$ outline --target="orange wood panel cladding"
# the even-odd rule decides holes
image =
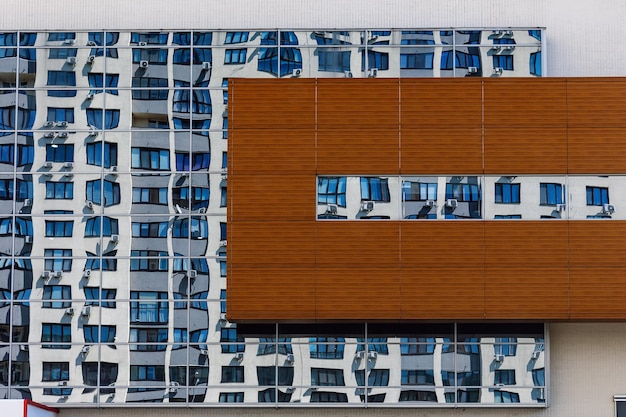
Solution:
[[[626,234],[626,221],[605,221],[439,221],[319,222],[315,220],[317,175],[443,175],[626,174],[626,80],[618,78],[479,79],[306,79],[260,80],[233,79],[229,80],[228,275],[230,321],[424,320],[501,319],[626,319],[621,288],[625,288],[623,238]]]

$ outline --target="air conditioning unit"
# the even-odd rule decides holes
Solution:
[[[32,199],[28,198],[24,200],[24,206],[32,206]]]
[[[66,386],[68,385],[68,381],[59,381],[58,386]]]
[[[68,122],[66,121],[57,121],[56,123],[55,121],[55,126],[58,127],[66,127],[68,126]]]
[[[212,66],[211,62],[202,62],[202,70],[210,70]]]
[[[87,46],[97,46],[97,43],[94,41],[88,41],[86,45]]]
[[[500,30],[493,30],[492,33],[492,35],[501,36],[504,34],[504,31]]]
[[[94,55],[90,55],[87,60],[88,65],[89,64],[93,64],[95,60],[96,56]]]
[[[201,207],[198,209],[198,213],[201,214],[205,214],[206,212],[206,207]]]
[[[43,135],[44,138],[50,139],[55,137],[55,133],[53,132],[48,132]]]
[[[120,236],[117,234],[112,234],[110,240],[114,244],[119,242],[119,240]]]
[[[193,270],[193,269],[188,271],[188,278],[193,279],[197,278],[198,275],[197,270]]]
[[[85,345],[81,350],[81,353],[85,355],[90,351],[90,347],[89,345]]]
[[[48,279],[51,277],[51,271],[44,270],[41,275],[41,278]]]
[[[93,209],[93,202],[88,200],[85,202],[85,206],[89,209]]]
[[[147,42],[138,42],[138,46],[146,46],[147,44]]]
[[[220,243],[220,247],[226,247],[227,245],[227,240],[221,240]]]
[[[490,52],[495,53],[497,53],[501,51],[502,50],[502,46],[497,45],[495,46],[494,46],[490,48]]]
[[[94,93],[91,92],[87,94],[86,99],[87,100],[92,100],[94,97]]]
[[[67,395],[63,395],[59,397],[61,400],[68,400],[69,396]]]
[[[505,356],[501,354],[497,354],[495,355],[494,356],[494,360],[497,362],[503,362],[505,357],[503,357]]]
[[[327,214],[336,215],[338,211],[338,206],[334,204],[328,204],[327,207],[326,212]]]
[[[509,31],[511,30],[507,31],[504,31],[504,35],[507,36],[513,36],[513,31]]]
[[[90,277],[92,272],[91,269],[85,269],[82,274],[83,278],[88,278]]]
[[[364,358],[365,356],[365,352],[363,351],[357,351],[355,355],[355,359],[357,359],[359,360]]]
[[[220,313],[220,317],[219,321],[222,323],[226,323],[228,321],[226,317],[226,313]]]
[[[293,393],[295,392],[295,388],[293,387],[287,387],[285,390],[286,393]]]
[[[603,206],[602,211],[605,213],[612,214],[615,210],[615,206],[610,204],[603,204]]]
[[[43,168],[50,169],[53,167],[53,162],[51,161],[46,161],[43,166]]]
[[[495,69],[494,67],[492,74],[495,75],[502,75],[503,72],[503,68],[501,67],[496,67]]]
[[[58,134],[57,132],[57,137],[60,138],[65,139],[69,137],[68,132],[59,132]]]
[[[365,201],[361,202],[361,211],[371,211],[373,210],[375,206],[375,202],[373,201]]]
[[[434,207],[435,205],[435,201],[433,200],[426,200],[424,204],[425,206],[430,207]]]
[[[23,352],[28,352],[29,350],[29,346],[27,345],[19,345],[19,350]]]
[[[468,67],[468,73],[472,73],[470,74],[476,73],[478,72],[478,68],[476,67]]]
[[[64,40],[63,44],[68,45],[74,45],[75,41],[75,39],[67,39],[65,40]]]
[[[66,307],[65,313],[66,315],[73,316],[74,314],[74,309],[71,307],[67,308]]]
[[[373,360],[377,358],[378,354],[376,351],[369,351],[368,354],[368,358],[371,360]]]
[[[111,167],[110,165],[109,171],[112,172],[117,172],[118,170],[118,166],[114,165],[112,165]]]
[[[70,169],[72,169],[74,165],[73,162],[66,162],[63,164],[63,168]]]
[[[66,173],[62,176],[67,178],[70,179],[72,178],[74,174],[67,172],[69,173]]]
[[[27,244],[31,244],[33,241],[33,236],[27,235],[26,235],[24,239],[25,243]]]
[[[515,50],[515,46],[511,45],[507,46],[506,45],[504,49],[507,51],[511,51]]]
[[[294,354],[290,353],[288,355],[287,353],[286,361],[290,363],[294,363],[295,361],[295,359]]]
[[[207,356],[208,356],[208,350],[206,349],[201,349],[200,351],[200,355]]]
[[[66,63],[72,65],[76,65],[76,57],[67,57],[66,59]]]
[[[55,122],[51,121],[46,121],[43,126],[44,127],[49,128],[54,126],[55,124]]]
[[[556,203],[555,210],[560,212],[565,210],[566,206],[565,204],[557,204]]]
[[[169,393],[175,393],[178,391],[179,383],[175,381],[171,381],[168,389]]]
[[[295,77],[300,77],[302,72],[302,69],[294,69],[292,72],[292,76]]]
[[[531,355],[531,358],[534,360],[538,359],[540,357],[541,351],[533,351]]]
[[[236,353],[234,358],[238,361],[242,361],[244,357],[244,353],[243,352],[240,352]]]
[[[148,68],[149,64],[150,63],[146,60],[142,60],[141,62],[140,60],[139,67],[142,68]]]
[[[88,317],[90,316],[91,308],[91,306],[84,306],[81,311],[81,316]]]
[[[446,206],[451,208],[455,208],[458,207],[458,200],[456,199],[447,199],[446,202]]]
[[[60,270],[56,270],[58,271],[53,271],[52,276],[55,278],[61,278],[63,274],[64,273]]]
[[[368,75],[370,78],[374,78],[377,77],[378,73],[378,68],[371,68],[369,71]]]
[[[93,137],[97,137],[98,135],[98,131],[96,130],[91,130],[88,132],[88,136]]]
[[[353,73],[350,71],[344,71],[344,74],[345,78],[353,78]]]

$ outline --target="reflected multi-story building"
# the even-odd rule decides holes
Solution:
[[[513,30],[406,30],[59,32],[6,32],[1,34],[0,91],[2,122],[0,133],[0,284],[2,296],[0,330],[0,395],[7,398],[25,398],[45,403],[99,405],[127,403],[389,403],[512,403],[544,405],[544,325],[510,336],[479,329],[471,339],[461,337],[455,324],[447,324],[435,330],[408,327],[391,333],[361,325],[342,331],[274,327],[262,337],[242,337],[234,323],[227,322],[226,253],[226,201],[228,177],[228,79],[235,77],[286,78],[309,77],[473,77],[542,76],[542,30],[521,28]],[[490,213],[488,186],[498,179],[473,177],[409,178],[340,177],[320,180],[319,202],[356,216],[364,200],[377,203],[373,213],[392,218],[449,218],[434,208],[453,197],[460,202],[455,214],[474,219]],[[458,196],[456,183],[477,188],[467,202]],[[599,179],[588,186],[605,187],[612,179]],[[428,213],[423,208],[422,200],[436,201]],[[600,188],[597,201],[609,202]]]

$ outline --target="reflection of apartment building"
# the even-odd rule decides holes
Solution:
[[[614,350],[621,342],[622,324],[606,325],[608,319],[622,320],[619,239],[625,205],[620,106],[608,105],[604,115],[578,113],[559,119],[561,102],[550,102],[530,81],[549,76],[616,75],[609,52],[594,58],[594,69],[562,57],[593,49],[590,40],[577,39],[563,23],[576,7],[544,5],[540,13],[518,1],[507,10],[481,3],[491,18],[443,3],[444,22],[426,5],[401,6],[367,1],[348,15],[343,1],[321,10],[313,3],[309,20],[300,8],[273,0],[280,15],[242,21],[240,8],[194,1],[188,16],[142,15],[122,4],[88,21],[82,10],[31,10],[29,22],[7,10],[0,42],[0,398],[31,400],[61,408],[61,414],[131,412],[141,414],[198,412],[238,414],[240,405],[249,413],[306,413],[369,412],[368,408],[393,407],[398,414],[446,415],[461,407],[467,414],[576,415],[582,385],[594,385],[594,410],[613,410],[612,396],[622,394],[618,379],[571,381],[621,367],[615,353],[603,357],[592,350],[598,340]],[[605,104],[621,100],[622,79],[600,80],[578,104],[597,94]],[[584,350],[585,366],[571,370],[570,342]],[[514,125],[533,106],[535,130]],[[507,108],[506,98],[521,97],[532,106]],[[597,148],[585,142],[599,126],[604,128]],[[594,321],[592,333],[575,320]],[[279,83],[254,84],[254,80],[282,79]],[[530,281],[535,285],[531,292],[516,284]],[[563,98],[553,82],[545,88]],[[508,154],[505,148],[516,141],[520,146]],[[537,229],[551,232],[537,239]],[[452,157],[454,168],[442,168]]]

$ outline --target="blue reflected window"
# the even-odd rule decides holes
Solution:
[[[368,342],[367,351],[374,351],[380,354],[388,354],[387,338],[376,337],[374,338],[368,338]],[[357,346],[357,351],[365,351],[364,340],[363,338],[357,338],[358,345]]]
[[[104,111],[104,113],[102,109],[86,108],[87,124],[97,129],[110,129],[117,128],[119,124],[120,114],[120,110],[114,109],[108,109]]]
[[[244,366],[222,366],[221,381],[223,383],[244,383]],[[220,393],[220,402],[243,402],[244,392],[238,392],[236,393]]]
[[[101,258],[98,254],[86,251],[87,258],[84,270],[92,270],[113,271],[117,271],[117,261],[116,257],[117,251],[116,250],[103,253]]]
[[[188,258],[179,253],[175,253],[173,261],[173,272],[186,272],[190,269],[195,270],[200,273],[208,274],[208,261],[204,258]]]
[[[495,338],[494,349],[494,354],[497,355],[512,356],[516,356],[517,346],[517,338]]]
[[[73,40],[77,37],[76,36],[75,32],[50,32],[48,35],[48,41],[58,41]]]
[[[343,371],[342,369],[322,368],[311,368],[311,384],[314,386],[345,386]]]
[[[64,121],[70,123],[74,123],[74,108],[68,108],[48,107],[47,112],[47,120],[50,121],[57,122]]]
[[[390,202],[390,196],[388,184],[388,179],[384,178],[374,177],[360,177],[361,198],[362,200],[386,202]]]
[[[63,285],[44,285],[44,290],[42,299],[47,300],[58,300],[56,301],[44,301],[42,307],[45,308],[53,308],[58,309],[71,307],[71,286]]]
[[[32,181],[25,181],[17,178],[17,189],[15,190],[17,194],[16,201],[24,201],[25,198],[32,199],[33,197],[33,186]],[[0,179],[0,200],[12,200],[14,195],[14,185],[13,180],[9,179]]]
[[[168,205],[168,187],[161,188],[133,187],[132,190],[132,202],[136,204],[147,204]]]
[[[335,204],[341,207],[346,207],[346,177],[320,177],[318,180],[318,204]]]
[[[17,155],[17,166],[20,167],[27,165],[32,164],[34,160],[34,145],[28,145],[18,144],[17,147],[18,154]],[[12,144],[2,144],[0,147],[0,163],[9,164],[13,164],[15,156],[14,154],[15,146]]]
[[[172,192],[173,200],[173,205],[178,205],[183,208],[187,209],[196,210],[208,207],[210,195],[210,189],[203,187],[184,187],[182,188],[173,188]]]
[[[208,304],[206,301],[208,298],[208,292],[206,291],[201,291],[203,292],[198,292],[191,295],[190,299],[191,297],[190,308],[206,311],[208,311]]]
[[[211,119],[197,120],[192,120],[175,117],[172,118],[173,124],[174,129],[181,130],[197,129],[203,131],[194,132],[194,134],[205,136],[209,136],[208,130],[210,127]]]
[[[44,261],[44,269],[50,271],[62,271],[67,272],[71,271],[72,263],[72,249],[44,249],[44,255],[46,259]]]
[[[318,70],[325,72],[343,72],[350,71],[350,63],[351,51],[338,51],[325,49],[323,50],[318,50]]]
[[[220,270],[220,277],[226,277],[227,275],[227,264],[225,260],[219,260]]]
[[[46,144],[46,161],[55,162],[74,162],[74,144],[60,144],[56,145]]]
[[[207,347],[206,343],[208,338],[208,329],[201,329],[195,330],[190,332],[189,337],[189,341],[197,348],[202,349],[206,349]]]
[[[132,77],[132,88],[133,86],[132,95],[133,100],[167,100],[169,92],[168,88],[168,82],[167,78],[147,77]]]
[[[115,341],[116,331],[116,325],[83,325],[84,337],[86,343],[111,343]]]
[[[542,55],[541,51],[539,51],[530,54],[529,66],[530,66],[530,74],[538,76],[542,76]]]
[[[248,40],[249,32],[227,32],[226,35],[225,39],[224,44],[231,44],[247,42]]]
[[[139,49],[133,49],[132,52],[133,59],[133,63],[137,64],[142,61],[146,61],[152,65],[165,65],[167,62],[168,49],[146,48],[141,48]]]
[[[173,340],[175,344],[172,347],[173,351],[175,349],[179,349],[184,348],[188,340],[188,332],[186,328],[174,328],[173,335]]]
[[[493,40],[493,44],[496,45],[515,45],[516,43],[515,39],[513,38],[508,38],[503,37],[499,38],[494,38]]]
[[[533,369],[532,371],[533,385],[536,386],[545,386],[545,368],[540,368],[538,369]]]
[[[434,385],[434,370],[402,369],[401,372],[401,385]]]
[[[521,219],[522,217],[522,215],[513,214],[511,215],[494,215],[494,219]]]
[[[240,49],[226,49],[225,54],[224,64],[244,64],[246,60],[247,49],[244,48]]]
[[[48,58],[51,59],[65,59],[69,57],[76,57],[77,52],[77,48],[55,48],[49,50],[49,54]]]
[[[87,164],[98,166],[102,166],[105,168],[109,168],[112,166],[117,166],[118,147],[116,143],[102,142],[92,142],[85,145]]]
[[[310,357],[313,359],[343,359],[344,354],[345,338],[330,338],[321,337],[317,338],[309,338]]]
[[[131,148],[131,167],[150,170],[170,170],[170,165],[169,150],[165,149],[139,148]]]
[[[244,352],[245,350],[244,340],[243,337],[237,335],[237,328],[222,328],[221,333],[220,342],[222,343],[221,347],[222,353],[229,353]]]
[[[516,385],[515,369],[496,369],[494,372],[494,385]]]
[[[130,381],[158,381],[165,382],[165,365],[130,365]]]
[[[520,184],[502,183],[495,183],[495,204],[520,204]]]
[[[221,196],[220,207],[226,207],[227,205],[227,187],[223,186],[222,188],[221,186]]]
[[[389,70],[389,54],[387,53],[380,52],[368,50],[367,54],[368,60],[368,69],[375,68],[379,70]],[[365,55],[362,55],[362,60],[361,69],[365,71]]]
[[[212,114],[212,105],[210,96],[210,92],[208,89],[208,81],[199,82],[194,84],[194,90],[190,90],[190,83],[184,81],[174,80],[175,87],[186,87],[183,89],[176,89],[174,92],[172,110],[175,112],[189,113],[190,111],[197,114]]]
[[[438,183],[429,183],[406,181],[402,181],[402,187],[403,201],[416,201],[437,200],[437,195]]]
[[[540,41],[541,41],[541,30],[528,30],[528,32],[529,36],[530,36]]]
[[[496,68],[501,68],[504,70],[508,70],[512,71],[514,70],[514,66],[513,55],[495,55],[492,57],[493,61],[493,67]]]
[[[90,201],[97,205],[104,205],[105,207],[120,204],[120,184],[107,180],[86,181],[86,200]]]
[[[48,73],[47,86],[76,86],[76,75],[74,71],[69,71],[49,70]],[[48,96],[55,97],[76,97],[76,90],[48,90]]]
[[[220,312],[222,313],[226,313],[227,309],[226,292],[226,290],[225,289],[221,289],[220,292]]]
[[[168,222],[166,221],[164,222],[154,222],[148,223],[132,222],[131,227],[132,237],[151,238],[167,238]]]
[[[103,301],[106,300],[115,300],[117,289],[111,289],[95,287],[89,287],[85,286],[83,289],[85,293],[85,299],[87,300],[84,305],[95,306],[100,306],[103,308],[116,308],[116,301]]]
[[[226,151],[225,151],[223,152],[222,153],[222,163],[221,167],[222,169],[226,169],[228,165],[228,155]]]
[[[167,44],[168,34],[169,33],[151,32],[142,33],[138,32],[131,32],[131,43],[138,43],[142,42],[148,44],[154,44],[163,45]]]
[[[45,237],[72,237],[73,225],[74,224],[73,220],[65,221],[59,221],[45,220]]]
[[[556,183],[540,183],[540,205],[550,205],[563,204],[563,185]]]
[[[280,77],[291,74],[292,74],[293,70],[302,68],[302,56],[300,50],[296,48],[291,48],[285,47],[280,49]],[[279,69],[279,58],[278,60],[279,50],[276,48],[262,48],[259,50],[258,67],[257,66],[258,71],[270,73],[274,75],[278,75]]]
[[[109,94],[118,95],[118,89],[110,89],[118,87],[119,78],[119,74],[115,74],[107,73],[106,75],[102,73],[94,73],[90,72],[88,75],[88,79],[89,85],[92,89],[90,92],[94,94],[98,94],[104,91]],[[106,90],[103,90],[103,86],[107,88]]]
[[[119,40],[119,32],[89,32],[88,39],[91,45],[101,46],[106,45],[106,56],[112,58],[118,58],[118,53],[116,48],[108,48],[108,46],[116,45]],[[89,55],[98,56],[105,56],[105,48],[92,48]]]
[[[208,239],[208,225],[207,221],[204,217],[200,218],[194,218],[196,217],[190,219],[186,218],[174,220],[172,227],[172,236],[175,238],[187,238],[191,235],[191,239]]]
[[[505,391],[499,390],[494,390],[494,402],[497,403],[519,403],[520,401],[519,393]]]
[[[87,219],[85,227],[85,237],[91,237],[110,236],[113,234],[119,234],[118,220],[113,218],[108,217],[94,217]]]
[[[401,340],[400,351],[401,349],[401,355],[429,355],[434,353],[435,343],[435,338],[413,337],[402,337]]]
[[[46,187],[46,199],[73,199],[73,182],[56,182],[48,181],[45,183]]]
[[[69,381],[69,362],[42,362],[42,381]]]
[[[291,342],[291,338],[278,338],[278,344],[275,338],[259,338],[259,344],[257,352],[257,356],[267,355],[276,353],[276,348],[278,345],[278,353],[285,355],[293,353]]]
[[[430,52],[426,53],[408,53],[400,54],[400,69],[433,69],[433,63],[434,53]]]
[[[210,153],[206,152],[199,152],[190,154],[188,153],[180,153],[176,152],[176,171],[189,171],[191,167],[191,171],[206,170],[209,168],[210,158]],[[192,163],[190,168],[190,159]]]
[[[601,206],[601,205],[609,203],[609,189],[606,187],[602,187],[586,186],[586,197],[587,205],[597,205]]]
[[[69,349],[71,346],[71,324],[42,323],[42,331],[41,342],[46,342],[63,343],[61,344],[54,344],[44,343],[41,348],[58,349]]]
[[[168,329],[166,328],[144,329],[130,328],[129,342],[131,343],[130,348],[131,351],[163,351],[166,349],[168,338]]]
[[[131,299],[136,301],[131,301],[130,318],[131,323],[135,322],[140,323],[167,323],[168,321],[169,314],[167,301],[161,301],[167,299],[167,292],[149,292],[131,291]]]
[[[167,256],[169,254],[165,251],[132,250],[131,251],[131,256],[130,271],[167,271],[169,263]]]
[[[446,183],[446,199],[455,199],[461,202],[475,202],[480,201],[480,190],[478,185],[474,184]]]
[[[368,376],[367,381],[367,386],[389,386],[389,379],[390,369],[371,369]],[[361,369],[355,371],[355,375],[357,386],[365,387],[365,370]]]
[[[470,47],[472,48],[467,48],[469,52],[455,51],[455,68],[465,68],[474,67],[481,68],[480,59],[480,53],[479,48]]]
[[[37,111],[18,107],[16,112],[15,106],[0,107],[0,136],[10,135],[12,132],[1,132],[3,131],[19,129],[20,130],[32,129],[36,112]],[[17,123],[15,119],[17,113]]]

